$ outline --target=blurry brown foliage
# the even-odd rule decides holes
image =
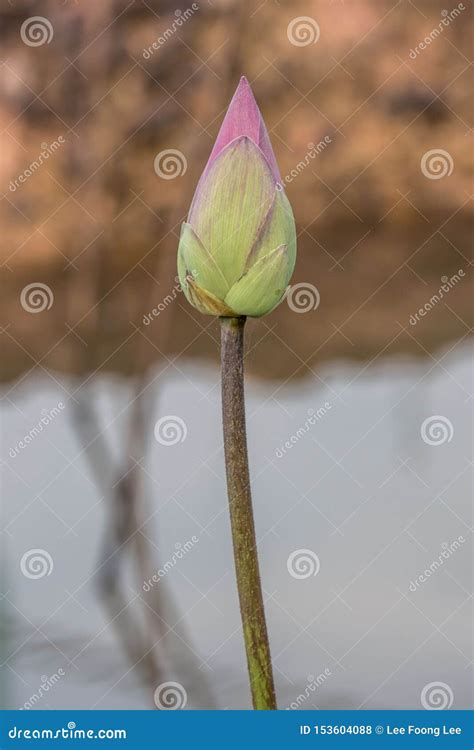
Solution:
[[[302,316],[282,304],[269,318],[252,325],[249,365],[254,372],[275,377],[302,375],[321,361],[341,357],[365,359],[401,352],[424,356],[465,335],[472,320],[472,300],[466,280],[456,286],[444,302],[411,331],[408,318],[438,290],[442,276],[468,269],[472,222],[470,197],[473,154],[469,144],[472,81],[469,74],[470,10],[465,10],[427,49],[411,60],[409,52],[439,23],[446,1],[399,3],[389,1],[252,3],[213,0],[199,3],[199,8],[147,58],[142,53],[179,18],[178,2],[118,0],[45,1],[39,3],[17,0],[0,8],[0,29],[2,48],[0,121],[2,133],[2,304],[3,336],[2,380],[11,380],[38,366],[71,373],[102,371],[140,373],[164,356],[215,356],[217,336],[215,322],[193,311],[180,296],[146,327],[142,319],[174,290],[178,231],[239,75],[248,76],[267,123],[283,176],[305,158],[311,145],[329,136],[329,144],[287,185],[299,232],[299,254],[294,280],[316,285],[322,298],[319,308]],[[20,304],[21,289],[33,282],[47,283],[55,293],[52,308],[37,315],[26,312]],[[453,174],[440,180],[426,179],[419,166],[423,153],[434,148],[448,150],[454,164]],[[288,22],[300,15],[316,18],[321,34],[316,44],[295,47],[287,37]],[[34,14],[49,19],[55,32],[49,43],[29,47],[20,37],[21,23]],[[166,181],[154,171],[154,158],[163,149],[178,149],[188,161],[186,173]],[[13,191],[10,186],[47,145],[61,137],[66,141],[26,180]]]

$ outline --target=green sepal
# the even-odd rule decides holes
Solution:
[[[197,309],[204,314],[215,316],[235,317],[234,311],[228,307],[226,303],[202,287],[190,276],[186,280],[186,287],[183,287],[188,301]]]
[[[203,289],[221,299],[225,297],[230,288],[215,260],[202,243],[189,223],[183,223],[181,231],[178,253],[178,273],[182,287],[186,282],[187,276],[191,275]]]
[[[269,312],[277,306],[285,294],[288,282],[293,271],[294,261],[289,257],[286,245],[281,245],[255,263],[231,288],[224,301],[236,314],[254,317],[259,317]]]

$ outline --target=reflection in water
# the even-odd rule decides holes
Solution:
[[[248,383],[248,424],[256,524],[280,707],[419,708],[421,691],[429,682],[442,681],[454,692],[454,708],[467,708],[470,702],[468,593],[470,589],[469,471],[470,425],[467,409],[472,370],[468,351],[458,346],[438,365],[395,361],[365,369],[338,363],[319,373],[322,380],[278,390],[274,384]],[[38,379],[4,415],[5,501],[3,511],[7,565],[0,608],[7,638],[3,645],[8,664],[2,669],[3,703],[14,709],[33,699],[36,708],[152,708],[152,685],[144,686],[138,667],[133,668],[111,620],[127,613],[144,629],[160,603],[160,621],[151,643],[159,682],[177,682],[186,692],[186,707],[247,708],[249,700],[230,545],[220,426],[220,396],[217,370],[182,362],[161,386],[156,413],[150,416],[146,454],[129,457],[139,471],[146,500],[140,508],[140,533],[148,541],[151,557],[137,572],[130,560],[116,568],[125,600],[114,615],[99,603],[97,566],[105,531],[111,528],[107,491],[99,491],[69,418],[72,400]],[[130,391],[121,380],[94,382],[89,394],[100,406],[100,421],[111,447],[110,462],[117,460]],[[20,560],[28,550],[45,550],[55,563],[50,574],[33,579],[21,573]],[[66,407],[43,431],[12,456],[8,453],[61,397]],[[179,440],[157,440],[154,424],[167,416],[184,426]],[[427,440],[421,426],[430,417],[448,419],[451,429]],[[461,535],[465,541],[438,567],[432,564]],[[289,562],[299,555],[313,563],[293,573]]]

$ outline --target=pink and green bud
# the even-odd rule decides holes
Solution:
[[[296,233],[292,210],[281,185],[279,171],[265,125],[247,80],[242,78],[231,102],[210,157],[194,195],[187,222],[183,224],[178,253],[178,271],[181,285],[189,302],[204,314],[235,317],[241,316],[260,317],[275,308],[284,296],[296,261]]]

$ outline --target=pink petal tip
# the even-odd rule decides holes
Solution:
[[[261,149],[267,161],[276,182],[280,183],[281,177],[271,145],[268,133],[251,88],[246,78],[242,76],[229,106],[215,143],[206,167],[206,172],[220,152],[233,140],[240,136],[247,136]]]

